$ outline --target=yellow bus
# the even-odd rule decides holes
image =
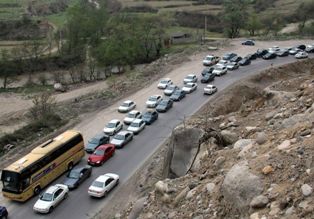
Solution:
[[[2,169],[1,179],[3,186],[2,192],[4,197],[21,202],[26,201],[34,195],[38,195],[42,189],[66,171],[72,169],[74,165],[84,157],[84,143],[82,135],[78,131],[69,130],[52,139],[51,139],[35,148],[28,154],[15,162],[3,170]]]

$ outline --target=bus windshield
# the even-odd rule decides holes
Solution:
[[[19,192],[19,187],[20,189],[19,182],[19,174],[14,172],[4,170],[3,169],[1,178],[3,182],[3,188],[6,190],[14,192]]]

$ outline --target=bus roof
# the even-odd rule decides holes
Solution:
[[[53,139],[51,139],[47,141],[33,149],[30,153],[26,155],[10,165],[6,168],[4,169],[10,171],[19,172],[28,166],[42,157],[43,157],[48,153],[52,151],[62,143],[64,143],[71,139],[73,137],[81,133],[78,132],[73,130],[68,130]]]

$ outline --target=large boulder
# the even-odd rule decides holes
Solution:
[[[222,185],[222,191],[226,204],[230,206],[238,212],[245,214],[247,213],[251,202],[253,198],[261,194],[263,190],[263,184],[260,178],[249,171],[248,163],[245,161],[237,164],[232,167],[226,175]]]
[[[237,141],[238,139],[238,137],[236,133],[226,130],[222,130],[224,131],[221,131],[221,135],[224,143],[226,145],[231,145]]]
[[[185,175],[189,171],[192,166],[196,156],[197,156],[201,142],[204,136],[204,132],[202,129],[179,126],[173,132],[172,140],[170,144],[170,150],[172,150],[172,154],[170,162],[170,173],[174,175],[174,177],[179,177]]]
[[[242,149],[249,145],[250,145],[254,144],[254,140],[250,139],[238,139],[240,140],[236,141],[233,147],[233,148],[238,149]]]

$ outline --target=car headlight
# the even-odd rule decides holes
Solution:
[[[98,164],[101,162],[99,161],[95,162]]]

